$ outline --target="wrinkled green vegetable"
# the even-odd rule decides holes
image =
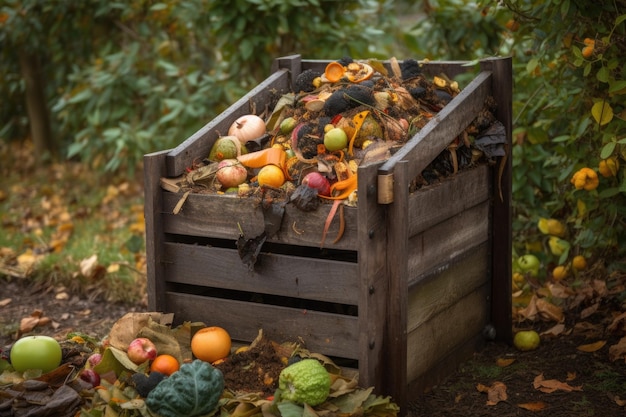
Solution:
[[[314,359],[304,359],[283,369],[279,376],[279,388],[281,391],[281,398],[287,400],[302,404],[306,404],[313,406],[323,403],[329,395],[331,382],[329,374],[321,363]]]
[[[178,371],[174,373],[168,378],[160,382],[150,393],[146,399],[146,403],[149,409],[163,417],[190,417],[208,414],[216,407],[224,389],[224,378],[221,372],[208,363],[200,360],[195,360],[190,363],[183,364]]]

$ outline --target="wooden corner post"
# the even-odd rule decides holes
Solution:
[[[512,270],[511,260],[512,252],[512,225],[511,202],[512,178],[512,63],[511,56],[503,58],[492,58],[481,61],[481,70],[492,71],[492,94],[497,104],[497,111],[496,116],[504,125],[507,137],[506,146],[507,155],[499,160],[496,168],[492,170],[493,198],[491,229],[491,247],[492,265],[491,272],[492,280],[491,303],[491,311],[492,323],[495,328],[497,340],[503,341],[508,343],[512,343],[512,286],[511,282]]]

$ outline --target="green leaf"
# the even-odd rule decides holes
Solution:
[[[626,93],[626,84],[626,80],[618,80],[620,81],[615,81],[610,83],[609,88],[609,93],[615,93],[622,94]]]
[[[618,16],[615,20],[615,26],[617,26],[619,25],[626,20],[626,14],[625,14]]]
[[[596,78],[601,82],[608,83],[609,81],[609,70],[605,67],[604,66],[600,68],[596,74]]]
[[[612,108],[609,103],[603,100],[597,102],[592,106],[591,113],[595,121],[601,126],[608,124],[613,118],[614,113]]]
[[[601,191],[598,195],[600,199],[610,198],[620,193],[620,189],[616,187],[612,187]]]
[[[603,146],[603,147],[601,151],[600,156],[602,159],[606,159],[610,157],[613,153],[615,149],[616,145],[616,142],[610,142]]]

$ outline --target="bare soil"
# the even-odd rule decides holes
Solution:
[[[609,348],[617,343],[624,334],[605,331],[600,334],[581,331],[571,331],[553,338],[544,336],[539,349],[523,353],[508,345],[491,342],[470,360],[463,363],[454,374],[410,404],[407,413],[410,417],[497,416],[622,416],[626,413],[623,403],[626,398],[626,364],[623,359],[613,361],[609,360]],[[48,284],[35,284],[30,281],[1,277],[0,282],[0,346],[10,345],[14,341],[22,319],[30,317],[35,313],[50,319],[49,323],[36,326],[30,334],[45,334],[60,338],[74,331],[99,339],[105,337],[115,321],[129,311],[146,311],[146,305],[112,304],[97,297],[91,298],[86,294],[72,294]],[[256,351],[240,356],[241,363],[223,364],[222,369],[232,377],[229,385],[242,388],[253,383],[252,391],[264,390],[269,396],[273,392],[280,361],[272,344],[268,343]],[[620,300],[608,300],[586,321],[596,329],[607,329],[607,323],[623,310]],[[489,406],[489,395],[486,391],[499,383],[505,386],[506,399]],[[543,392],[535,386],[537,379],[542,377],[546,381],[565,384],[552,393]],[[578,350],[581,346],[598,340],[607,341],[604,346],[592,352]],[[251,374],[234,374],[238,367],[240,372],[243,366],[253,370]],[[545,330],[549,325],[536,322],[535,330]]]

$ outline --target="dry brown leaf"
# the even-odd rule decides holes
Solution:
[[[12,302],[12,299],[10,298],[7,298],[0,300],[0,307],[4,307],[6,306]]]
[[[590,344],[581,345],[577,347],[577,350],[584,352],[589,352],[587,353],[595,352],[604,347],[607,342],[605,340],[601,340]]]
[[[536,302],[537,309],[541,317],[552,321],[561,322],[564,318],[563,309],[555,305],[544,299],[539,298]]]
[[[529,403],[518,404],[518,407],[530,411],[540,411],[546,408],[547,404],[542,401],[537,402]]]
[[[542,392],[546,393],[550,393],[554,392],[558,390],[569,392],[574,391],[582,391],[582,386],[572,386],[564,382],[559,381],[555,379],[545,380],[543,374],[540,374],[534,379],[533,384],[534,388]]]
[[[43,316],[43,310],[34,310],[30,316],[22,318],[20,322],[19,330],[20,334],[31,332],[33,329],[39,325],[46,325],[50,323],[51,319],[47,317]]]
[[[498,358],[496,361],[496,365],[499,367],[505,367],[509,366],[517,360],[514,358],[505,359],[501,358]]]
[[[573,334],[577,336],[583,336],[589,338],[599,338],[604,334],[604,329],[601,325],[588,322],[584,321],[585,322],[579,322],[574,325]]]
[[[554,326],[540,333],[541,336],[550,336],[555,337],[560,335],[564,333],[565,331],[565,326],[563,323],[559,323]]]
[[[626,322],[626,312],[624,312],[614,317],[612,322],[611,323],[607,328],[608,331],[614,332],[618,330],[618,329],[623,330],[625,326]]]
[[[538,297],[535,295],[533,295],[526,308],[518,310],[519,321],[530,320],[535,320],[537,316],[538,312],[536,304]]]
[[[477,386],[477,390],[483,393],[487,393],[488,399],[486,403],[488,405],[495,405],[500,402],[508,399],[507,391],[507,387],[503,382],[496,381],[492,385],[488,387],[484,385],[479,383]]]
[[[591,284],[592,287],[599,297],[605,297],[608,293],[607,285],[605,280],[594,279]]]
[[[572,381],[577,378],[577,373],[575,372],[568,372],[567,374],[566,381]]]
[[[590,316],[595,313],[598,309],[600,305],[599,301],[581,311],[580,316],[581,319],[584,319]]]
[[[609,398],[611,398],[618,406],[622,407],[626,405],[626,400],[623,400],[618,396],[617,395],[613,396],[609,394]]]
[[[618,343],[609,347],[609,358],[611,361],[615,361],[619,359],[625,358],[626,360],[626,337],[622,337]]]

